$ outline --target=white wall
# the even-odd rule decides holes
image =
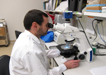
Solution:
[[[5,19],[7,23],[9,35],[10,41],[12,41],[16,39],[15,34],[15,30],[24,31],[23,20],[25,15],[29,10],[34,9],[38,9],[43,10],[43,0],[0,0],[0,19]]]
[[[103,22],[98,24],[98,28],[101,36],[106,42],[106,19],[102,18],[94,17],[94,19],[104,20],[103,21]],[[82,16],[84,17],[80,18],[81,24],[83,25],[84,29],[86,29],[88,24],[87,23],[87,18],[89,17],[85,16]],[[104,43],[101,39],[98,33],[98,31],[97,33],[98,35],[96,40],[95,41],[100,43],[104,44]],[[79,29],[82,29],[79,23],[78,24]],[[95,21],[94,26],[97,24],[97,21]],[[95,37],[95,33],[94,35],[92,34],[89,35]],[[92,27],[92,23],[88,23],[91,24],[91,28]],[[97,31],[97,27],[95,28],[96,30]],[[103,29],[102,27],[103,25]],[[93,37],[92,39],[94,39]]]

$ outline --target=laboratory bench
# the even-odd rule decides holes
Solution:
[[[93,61],[92,62],[88,62],[85,60],[81,61],[79,67],[71,69],[69,69],[63,72],[64,75],[96,75],[94,74],[93,74],[89,71],[93,68],[103,67],[106,66],[106,56],[93,56]],[[62,64],[61,60],[62,56],[60,54],[60,56],[52,59],[51,63],[52,67],[54,67],[58,66]],[[53,41],[54,42],[46,43],[45,43],[47,48],[50,49],[53,47],[55,47],[57,44]],[[102,75],[104,74],[99,74]]]
[[[64,75],[106,75],[106,71],[105,73],[106,67],[106,55],[104,56],[97,56],[93,55],[93,61],[92,62],[88,62],[85,60],[80,62],[80,63],[79,67],[71,69],[69,69],[63,72]],[[106,19],[106,13],[97,13],[93,12],[95,13],[91,12],[82,12],[84,13],[77,12],[73,12],[74,15],[81,16],[94,16],[92,17],[99,19],[97,18],[102,19],[104,19],[102,20]],[[58,66],[62,64],[61,60],[62,58],[61,54],[60,56],[55,58],[51,59],[51,62],[52,68]],[[54,42],[46,43],[45,42],[47,49],[49,49],[54,48],[55,49],[54,47],[58,45],[59,44],[57,44],[53,41]],[[59,13],[59,14],[63,14],[63,12],[55,11],[45,11],[45,12],[54,14]],[[104,67],[104,69],[100,69],[103,67]],[[96,72],[97,73],[94,72],[95,70]],[[102,70],[104,71],[101,71]]]

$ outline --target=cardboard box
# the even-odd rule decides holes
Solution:
[[[86,11],[89,12],[96,12],[101,13],[102,11],[102,7],[105,6],[106,6],[106,4],[92,4],[90,5],[86,5]]]
[[[6,40],[0,40],[0,45],[5,45],[6,44]]]
[[[87,3],[88,5],[97,4],[106,4],[106,0],[102,0],[98,1],[99,0],[93,0],[95,1],[91,1]]]
[[[86,10],[86,12],[94,12],[101,13],[103,11],[101,10]]]
[[[106,0],[102,0],[98,1],[99,0],[93,0],[95,1],[91,1],[87,3],[87,5],[98,4],[106,4]]]
[[[0,27],[0,36],[5,36],[5,27]]]
[[[102,6],[106,6],[106,4],[92,4],[90,5],[86,5],[86,7],[93,7]]]
[[[106,0],[100,0],[99,4],[106,4]]]
[[[86,7],[86,10],[102,10],[102,6],[98,6],[96,7]]]

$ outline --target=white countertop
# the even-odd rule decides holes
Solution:
[[[93,68],[99,67],[106,66],[106,60],[103,59],[106,59],[106,56],[94,56],[94,60],[92,62],[82,61],[80,63],[79,67],[73,69],[69,69],[64,72],[65,75],[93,75],[89,70]],[[61,61],[61,57],[63,56],[58,56],[60,57],[54,58],[54,59],[58,65],[62,64]]]
[[[106,66],[106,56],[95,56],[94,55],[93,60],[92,62],[82,61],[80,63],[79,67],[71,69],[66,70],[64,73],[64,75],[94,75],[88,70],[92,70],[90,69],[98,67]],[[62,56],[61,56],[54,58],[54,59],[58,65],[61,65],[62,64],[61,60]],[[54,42],[49,42],[51,43],[46,43],[47,48],[49,49],[50,46],[54,46],[58,45]]]

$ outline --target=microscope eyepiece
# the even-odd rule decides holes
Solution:
[[[53,28],[53,24],[49,23],[48,22],[48,27],[51,28]]]

